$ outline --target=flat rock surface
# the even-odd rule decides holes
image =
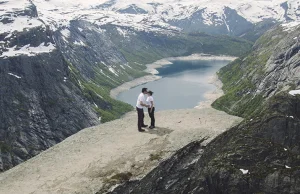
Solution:
[[[241,121],[241,118],[235,117],[211,108],[203,108],[201,109],[173,110],[156,112],[157,128],[154,130],[147,130],[143,133],[139,133],[136,126],[137,116],[135,112],[130,112],[122,118],[114,121],[97,126],[85,129],[81,131],[35,157],[1,174],[0,175],[0,194],[42,194],[47,193],[56,194],[73,193],[88,194],[97,192],[109,182],[113,175],[117,175],[124,172],[130,172],[133,178],[137,178],[143,176],[152,169],[157,166],[160,161],[168,157],[177,150],[191,142],[208,136],[206,143],[210,141],[212,138]],[[145,114],[146,123],[149,123],[149,116]]]

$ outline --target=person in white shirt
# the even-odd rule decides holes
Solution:
[[[148,96],[146,101],[149,107],[148,108],[148,112],[151,119],[151,124],[149,128],[151,129],[155,128],[155,122],[154,111],[155,113],[154,99],[152,95],[153,95],[153,92],[152,91],[148,91]]]
[[[150,106],[146,104],[145,95],[145,94],[149,93],[147,92],[147,88],[142,88],[142,92],[138,97],[136,107],[137,112],[138,116],[138,130],[139,132],[143,132],[146,130],[142,129],[142,127],[146,127],[149,125],[145,125],[144,122],[144,112],[143,108],[145,107],[149,107]]]

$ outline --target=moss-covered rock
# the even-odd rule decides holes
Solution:
[[[299,74],[294,72],[300,72],[299,64],[300,58],[298,52],[300,48],[296,39],[299,35],[300,31],[296,29],[292,31],[285,31],[282,26],[277,26],[267,32],[256,41],[251,52],[239,58],[220,70],[218,74],[223,84],[223,89],[226,94],[213,103],[213,107],[238,116],[247,117],[252,114],[254,114],[261,109],[266,100],[273,96],[274,96],[283,91],[294,89],[300,87]]]

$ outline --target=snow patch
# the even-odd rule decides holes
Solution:
[[[15,78],[20,79],[21,79],[21,77],[12,73],[8,73],[8,75],[14,76]]]
[[[285,166],[286,169],[290,169],[292,168],[286,165]]]
[[[21,55],[34,56],[41,53],[48,53],[54,50],[55,48],[55,46],[51,43],[47,43],[47,45],[46,46],[44,42],[37,47],[30,47],[30,45],[29,44],[24,46],[19,49],[17,49],[17,46],[15,46],[11,48],[7,48],[8,50],[9,51],[4,51],[0,57],[1,58],[17,56]]]
[[[300,90],[292,90],[288,93],[293,96],[298,95],[300,95]]]
[[[295,21],[293,22],[285,23],[281,25],[283,27],[283,31],[291,32],[292,31],[296,28],[299,27],[300,23],[299,21]]]
[[[111,67],[109,67],[109,71],[113,73],[114,75],[118,76],[117,72],[115,71],[116,70]]]
[[[102,99],[104,98],[100,95],[98,94],[97,94],[96,95]]]
[[[122,65],[120,65],[121,68],[125,70],[125,67]]]
[[[12,34],[11,33],[16,31],[18,32],[22,32],[24,30],[32,28],[39,27],[39,26],[45,29],[45,25],[40,21],[38,19],[26,17],[27,16],[20,16],[16,17],[10,18],[14,21],[11,23],[4,24],[0,22],[0,34],[5,33],[10,33],[8,36],[5,37],[7,38],[11,37]]]
[[[244,175],[249,173],[249,170],[241,169],[240,170]]]
[[[80,88],[83,88],[83,86],[80,80],[78,80],[78,81]]]
[[[61,30],[61,33],[64,37],[69,38],[70,36],[70,31],[69,30],[65,28],[66,29]]]
[[[80,41],[75,40],[74,44],[77,45],[81,46],[85,46],[85,43],[84,42],[80,40]]]
[[[128,31],[124,29],[122,29],[119,27],[117,27],[117,29],[118,33],[124,37],[124,38],[128,37]]]
[[[108,65],[103,61],[100,61],[100,63],[101,63],[106,66]]]

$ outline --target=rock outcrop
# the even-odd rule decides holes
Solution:
[[[299,41],[300,33],[300,27],[297,23],[293,25],[279,25],[268,31],[256,41],[251,52],[247,55],[238,59],[220,70],[219,75],[220,78],[224,84],[223,89],[225,91],[225,95],[216,101],[213,105],[215,108],[220,109],[232,114],[246,117],[252,114],[253,112],[261,110],[260,107],[270,98],[282,92],[300,88],[300,64],[300,45]]]
[[[184,194],[193,193],[209,194],[226,193],[230,194],[237,193],[279,193],[283,194],[300,193],[299,183],[300,179],[300,150],[299,148],[300,136],[299,130],[300,126],[300,96],[295,97],[286,94],[272,98],[264,110],[258,115],[249,120],[246,120],[241,124],[220,135],[205,147],[201,146],[199,142],[192,143],[180,150],[170,158],[162,163],[145,177],[140,180],[128,182],[118,187],[110,193],[116,194],[120,193],[124,194],[128,193],[135,194],[142,193],[147,194],[180,193]]]

